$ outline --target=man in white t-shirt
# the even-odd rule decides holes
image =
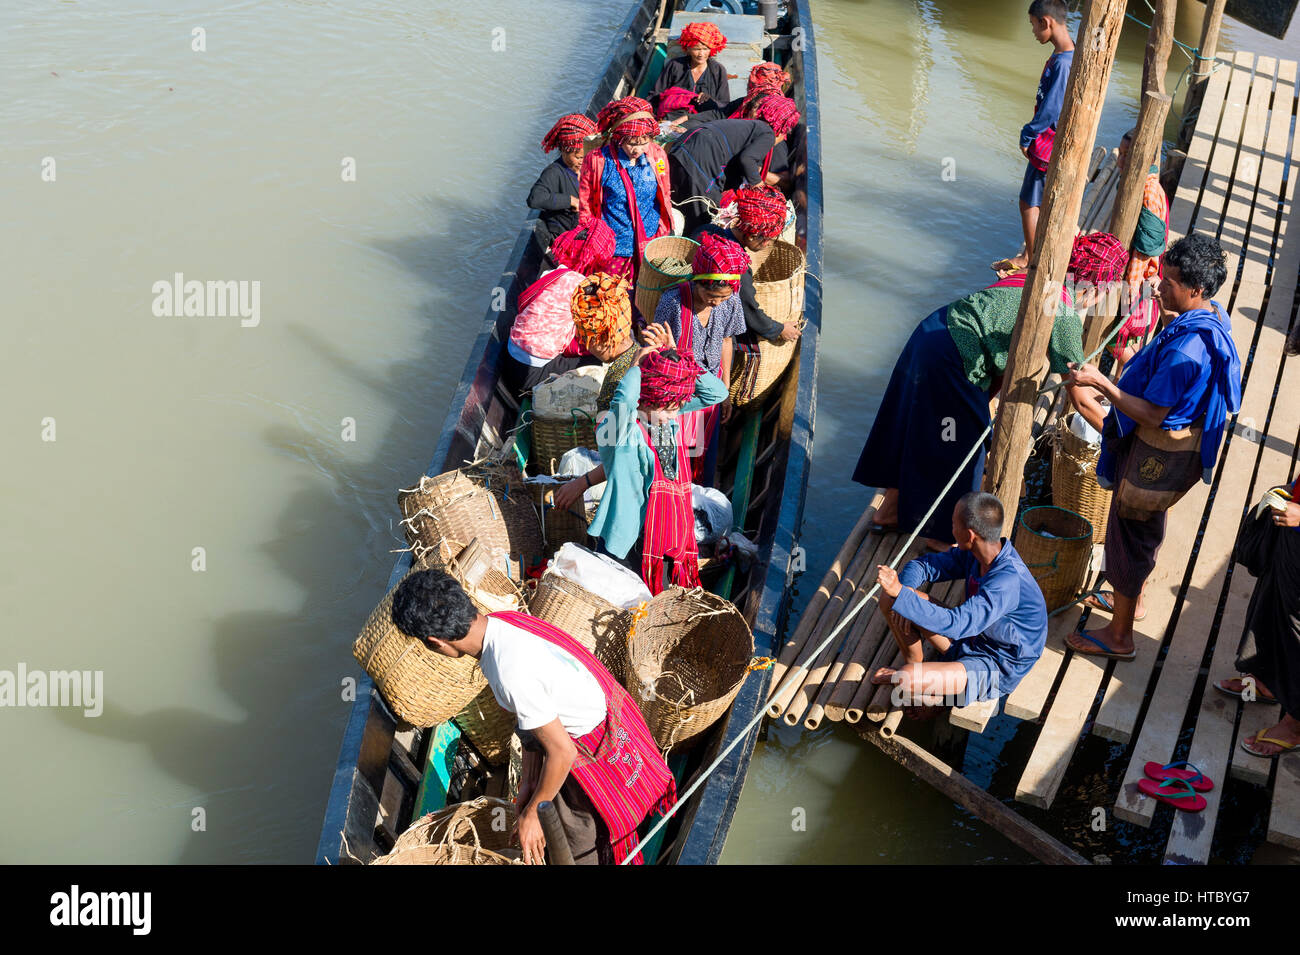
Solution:
[[[481,615],[458,582],[441,570],[423,570],[406,577],[394,593],[392,619],[401,631],[424,640],[433,650],[450,657],[475,656],[499,704],[517,716],[519,734],[525,745],[518,827],[525,863],[542,863],[545,843],[536,807],[545,800],[555,804],[576,861],[580,864],[608,864],[615,861],[606,820],[570,771],[579,753],[576,742],[606,723],[609,697],[589,667],[597,661],[586,663],[552,641],[499,618]]]

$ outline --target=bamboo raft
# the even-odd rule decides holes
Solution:
[[[1199,483],[1177,504],[1146,592],[1147,616],[1135,625],[1136,661],[1118,662],[1070,652],[1063,640],[1087,619],[1078,603],[1051,618],[1045,652],[1019,685],[1004,700],[951,709],[940,735],[980,733],[998,720],[1000,739],[1033,739],[1013,790],[995,796],[901,733],[903,712],[890,704],[888,687],[872,687],[868,677],[878,666],[902,663],[874,600],[827,650],[813,660],[807,657],[875,581],[874,567],[894,557],[904,541],[897,535],[868,533],[878,496],[850,533],[781,652],[772,685],[778,687],[793,666],[809,667],[802,684],[770,700],[768,716],[812,730],[826,720],[850,722],[862,736],[1046,862],[1087,861],[1009,806],[1012,801],[1047,810],[1071,778],[1071,764],[1081,740],[1092,734],[1122,746],[1122,778],[1109,779],[1109,815],[1126,823],[1168,832],[1163,858],[1166,863],[1203,864],[1211,858],[1224,785],[1231,779],[1270,790],[1266,840],[1300,850],[1300,750],[1272,760],[1249,756],[1237,741],[1279,721],[1278,705],[1235,701],[1214,689],[1213,683],[1235,675],[1234,661],[1255,579],[1234,569],[1232,551],[1241,515],[1265,490],[1292,477],[1300,441],[1300,358],[1284,353],[1297,304],[1300,234],[1295,191],[1300,174],[1300,138],[1291,127],[1297,104],[1297,63],[1239,52],[1219,57],[1208,81],[1170,212],[1170,242],[1193,231],[1216,237],[1228,254],[1228,280],[1215,298],[1229,309],[1235,344],[1243,362],[1243,401],[1227,435],[1213,485]],[[1146,761],[1189,760],[1216,782],[1201,813],[1172,812],[1137,791]],[[1112,155],[1096,150],[1080,216],[1082,226],[1103,222],[1118,185]],[[1037,408],[1036,429],[1051,425],[1065,401],[1062,393]],[[960,599],[962,582],[937,584],[934,597]],[[1085,582],[1088,590],[1099,575],[1100,544]],[[1061,820],[1067,828],[1087,828],[1089,820]]]

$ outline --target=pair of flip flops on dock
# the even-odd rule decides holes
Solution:
[[[1140,792],[1183,811],[1192,812],[1202,812],[1208,804],[1203,794],[1215,788],[1213,782],[1192,764],[1182,761],[1162,765],[1154,761],[1145,763],[1144,772],[1148,778],[1139,780],[1137,785]]]

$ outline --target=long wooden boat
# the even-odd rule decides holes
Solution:
[[[798,234],[807,256],[804,315],[807,325],[795,356],[780,385],[766,399],[733,420],[721,450],[717,485],[729,494],[746,535],[759,544],[759,556],[745,573],[729,569],[715,589],[733,601],[751,625],[757,655],[770,655],[786,622],[793,574],[802,567],[798,541],[811,458],[816,398],[817,345],[821,320],[822,198],[819,103],[814,38],[807,0],[791,0],[764,56],[781,63],[794,79],[792,93],[806,122],[806,171],[795,184],[808,198],[799,213]],[[317,863],[366,862],[385,852],[413,818],[465,796],[468,782],[484,788],[483,771],[451,722],[425,731],[397,723],[368,678],[363,675],[344,735],[317,852]],[[670,761],[682,791],[725,750],[725,756],[665,827],[665,836],[646,849],[649,861],[710,865],[719,861],[760,729],[750,726],[769,692],[771,669],[750,672],[727,714],[710,729],[704,741]],[[520,233],[498,286],[510,289],[505,311],[488,311],[446,419],[428,474],[439,474],[501,450],[515,424],[517,409],[497,388],[499,358],[513,319],[518,295],[539,273],[533,212]],[[643,89],[663,59],[666,17],[662,0],[639,0],[617,32],[586,108],[590,116],[612,99]],[[392,572],[390,587],[410,568],[410,554],[403,555]]]

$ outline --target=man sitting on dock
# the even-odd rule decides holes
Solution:
[[[1005,512],[999,498],[986,492],[971,492],[960,498],[952,514],[952,531],[958,545],[945,553],[932,553],[906,563],[901,575],[886,566],[878,566],[878,580],[884,593],[879,605],[906,662],[900,670],[882,667],[872,675],[873,684],[896,683],[902,700],[912,704],[948,704],[961,706],[1010,693],[1043,653],[1048,619],[1042,591],[1012,544],[1000,536]],[[915,588],[927,583],[960,579],[966,582],[966,599],[952,610],[935,603]],[[937,661],[922,662],[925,638],[941,654]]]
[[[545,843],[537,809],[544,800],[554,803],[577,864],[621,864],[638,843],[637,827],[653,811],[667,811],[675,801],[675,783],[633,698],[587,649],[553,625],[517,611],[480,614],[459,582],[442,570],[428,569],[409,574],[395,589],[392,608],[392,621],[405,634],[424,640],[435,652],[453,658],[468,655],[477,659],[498,704],[516,716],[525,751],[520,789],[518,830],[525,863],[541,864]],[[639,851],[632,864],[642,862]]]

